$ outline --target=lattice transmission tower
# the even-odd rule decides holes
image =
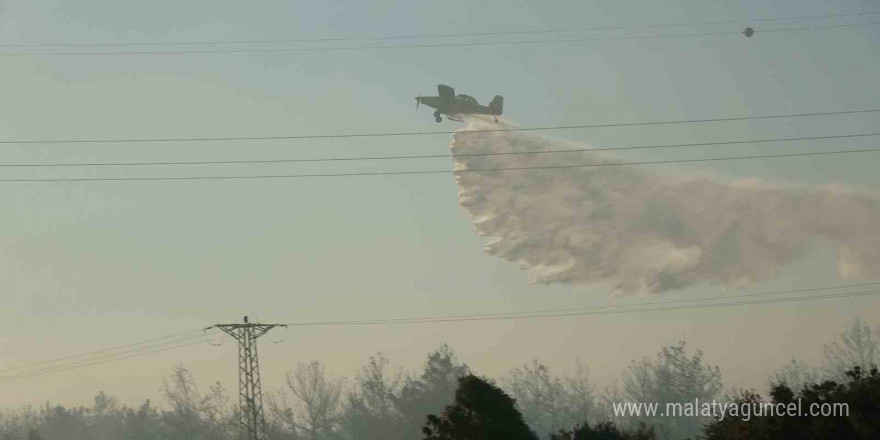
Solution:
[[[262,394],[257,346],[257,339],[275,327],[288,327],[283,324],[248,323],[248,319],[246,315],[242,324],[217,324],[206,329],[215,328],[219,329],[236,339],[239,344],[239,402],[240,424],[240,439],[245,440],[266,440],[265,427],[265,420],[262,402]]]

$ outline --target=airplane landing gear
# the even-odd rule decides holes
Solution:
[[[439,110],[434,112],[435,121],[439,123],[442,122],[442,119],[440,111]]]

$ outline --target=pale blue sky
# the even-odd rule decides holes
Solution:
[[[456,187],[449,174],[325,179],[230,181],[0,184],[0,277],[3,281],[0,333],[0,365],[32,362],[151,338],[256,314],[264,321],[361,319],[510,311],[600,305],[612,302],[603,289],[529,286],[524,272],[482,252],[482,241],[457,203]],[[505,95],[505,115],[523,126],[607,123],[869,109],[880,103],[878,26],[761,34],[763,28],[877,20],[867,17],[754,24],[759,33],[751,39],[736,35],[535,45],[319,52],[176,55],[0,57],[0,139],[195,137],[412,131],[458,128],[456,123],[435,124],[428,109],[414,110],[414,95],[433,93],[440,82],[487,102],[495,94]],[[457,33],[691,22],[880,11],[872,1],[458,1],[266,1],[0,0],[0,44],[158,42]],[[597,380],[611,382],[626,363],[682,338],[706,352],[707,361],[721,365],[726,385],[757,386],[793,356],[816,361],[821,347],[856,312],[880,324],[879,299],[842,299],[761,306],[512,322],[291,330],[285,344],[262,346],[265,388],[280,388],[282,373],[299,361],[323,359],[332,373],[350,376],[369,355],[381,350],[409,369],[417,368],[425,354],[445,341],[480,372],[495,376],[536,356],[561,372],[571,370],[577,358],[589,364]],[[264,142],[0,146],[1,162],[201,160],[448,153],[449,136]],[[204,384],[218,379],[233,388],[236,375],[233,343],[220,348],[203,346],[0,385],[0,406],[43,401],[86,403],[100,388],[131,403],[156,395],[161,379],[177,360],[191,367]],[[612,146],[868,132],[880,125],[876,114],[824,118],[553,132],[550,136]],[[812,184],[838,182],[878,188],[880,154],[702,164],[700,168],[735,176],[751,176]],[[415,162],[107,169],[0,170],[3,177],[35,177],[286,173],[451,168],[448,159]],[[837,284],[833,254],[821,250],[755,291]],[[579,34],[589,36],[738,31],[741,24]],[[875,138],[778,146],[779,151],[877,146]],[[643,159],[700,157],[723,152],[663,151],[630,153]],[[716,288],[695,288],[662,296],[673,299],[723,293]],[[738,153],[763,151],[767,145],[738,146]],[[465,40],[535,39],[524,36]]]

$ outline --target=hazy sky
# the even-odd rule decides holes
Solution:
[[[0,300],[0,366],[26,364],[238,320],[246,314],[268,321],[348,320],[502,312],[629,303],[738,293],[702,286],[649,298],[609,298],[606,287],[533,286],[515,266],[483,253],[483,243],[457,200],[457,188],[450,174],[273,180],[45,183],[0,183]],[[449,130],[462,126],[453,122],[435,123],[428,108],[415,109],[413,97],[445,83],[486,103],[495,94],[505,95],[505,115],[522,126],[614,123],[871,109],[880,101],[880,26],[761,34],[763,28],[874,21],[877,16],[751,24],[758,34],[528,45],[348,51],[106,56],[0,56],[0,140],[243,136]],[[578,359],[589,365],[596,380],[610,383],[627,363],[681,339],[705,351],[706,360],[721,367],[726,386],[762,386],[771,372],[795,357],[817,362],[822,347],[856,314],[880,324],[880,297],[736,307],[533,320],[374,327],[291,328],[284,343],[261,342],[264,388],[273,391],[296,362],[321,359],[333,374],[351,376],[368,356],[379,351],[414,372],[428,352],[446,341],[479,373],[496,376],[535,357],[561,372],[570,371]],[[576,1],[266,1],[0,0],[0,44],[160,42],[441,34],[792,17],[880,10],[872,0],[698,1]],[[208,143],[0,145],[0,162],[232,160],[448,153],[450,136]],[[204,386],[218,379],[234,389],[236,374],[235,345],[230,341],[221,347],[201,346],[0,384],[0,406],[45,402],[87,403],[100,389],[131,403],[154,397],[175,361],[184,363]],[[861,133],[880,127],[880,115],[871,114],[713,124],[634,127],[552,132],[546,135],[601,147]],[[880,153],[821,157],[706,163],[692,167],[734,177],[755,177],[810,185],[838,182],[880,191]],[[449,158],[432,161],[63,169],[0,169],[1,178],[311,173],[452,168]],[[750,292],[838,285],[834,252],[821,245],[805,260],[785,268],[777,279],[754,287]],[[571,34],[590,37],[740,31],[742,24]],[[876,138],[779,145],[780,150],[878,147]],[[628,154],[642,160],[725,155],[725,151],[657,151]],[[503,41],[540,39],[526,35],[437,41]],[[737,154],[766,153],[767,145],[736,146]],[[376,43],[356,41],[321,43],[328,48]],[[406,39],[381,44],[414,44]]]

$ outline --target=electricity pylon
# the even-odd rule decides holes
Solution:
[[[266,440],[265,419],[263,410],[261,384],[256,340],[274,327],[288,327],[283,324],[248,323],[248,319],[245,315],[243,324],[218,324],[208,328],[217,328],[228,334],[237,340],[239,344],[239,394],[240,436],[241,440]]]

